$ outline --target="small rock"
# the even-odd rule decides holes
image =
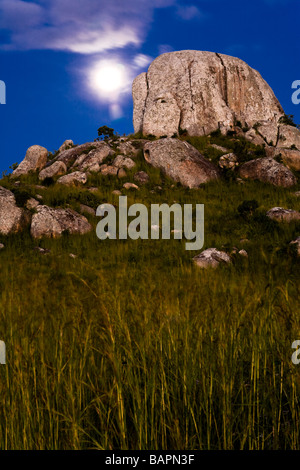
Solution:
[[[101,174],[102,174],[106,176],[107,175],[117,176],[118,172],[118,168],[105,164],[103,164],[100,168]]]
[[[59,178],[57,181],[58,184],[71,185],[73,185],[86,184],[87,180],[87,176],[85,173],[77,171],[74,172],[66,175],[65,175]]]
[[[96,211],[93,208],[83,204],[80,204],[80,212],[82,213],[86,213],[94,216],[96,215]]]
[[[296,197],[300,197],[300,191],[296,191],[294,194]]]
[[[128,175],[127,174],[124,168],[120,168],[117,174],[118,178],[124,178]]]
[[[70,253],[69,256],[70,258],[74,259],[78,258],[76,257],[78,256],[72,253]]]
[[[265,214],[271,219],[280,222],[288,222],[300,220],[300,212],[293,210],[289,209],[285,209],[281,207],[275,207],[271,209]]]
[[[36,194],[36,198],[41,201],[43,200],[43,196],[39,194]]]
[[[88,191],[92,193],[95,193],[99,191],[100,190],[96,187],[92,187],[88,188]]]
[[[228,153],[228,149],[227,149],[224,147],[220,146],[216,144],[211,144],[210,147],[214,148],[219,151],[225,153],[223,154],[227,154]]]
[[[27,200],[26,204],[26,208],[30,210],[35,209],[40,203],[40,202],[33,198],[31,198]]]
[[[138,171],[140,172],[135,173],[134,178],[135,181],[141,184],[145,184],[149,182],[149,176],[146,172],[142,171]]]
[[[113,189],[112,194],[120,196],[121,194],[122,196],[122,192],[119,190],[114,190]]]
[[[113,162],[113,166],[114,166],[118,168],[124,168],[131,169],[135,167],[136,165],[134,161],[131,158],[120,155],[118,155]]]
[[[248,254],[246,250],[243,249],[241,250],[237,253],[241,256],[248,258]]]
[[[233,153],[228,153],[230,154],[223,155],[219,160],[219,166],[224,169],[231,169],[235,168],[238,164],[238,160],[236,155]]]
[[[41,247],[37,246],[33,248],[35,249],[34,250],[39,252],[41,254],[47,254],[51,252],[49,249],[45,249]]]
[[[133,189],[137,189],[135,190],[139,189],[139,187],[133,183],[130,183],[128,182],[124,184],[123,187],[128,190]]]
[[[67,140],[60,146],[59,151],[60,152],[62,152],[73,147],[74,146],[74,142],[71,140]]]
[[[215,248],[209,248],[194,257],[193,260],[198,267],[203,268],[207,268],[211,267],[214,268],[218,267],[220,263],[224,263],[227,264],[231,263],[231,259],[229,255],[223,251],[219,251]]]
[[[299,257],[300,255],[300,237],[297,238],[297,239],[291,242],[290,241],[290,245],[294,245],[295,244],[297,249],[297,253]]]
[[[0,250],[4,249],[5,247],[5,245],[1,243],[0,244]]]

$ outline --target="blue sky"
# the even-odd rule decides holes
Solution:
[[[292,82],[300,79],[299,0],[150,0],[0,0],[0,80],[6,81],[6,105],[0,105],[0,172],[7,170],[10,165],[23,159],[28,147],[35,144],[42,145],[51,151],[55,150],[67,139],[72,139],[76,144],[96,139],[98,126],[107,125],[121,134],[133,133],[131,84],[134,77],[147,69],[151,60],[164,52],[187,49],[213,51],[239,57],[261,73],[263,77],[271,86],[287,114],[294,114],[296,123],[300,123],[300,106],[292,103]]]

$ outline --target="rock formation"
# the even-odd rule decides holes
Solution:
[[[41,170],[46,166],[48,153],[47,149],[38,145],[34,145],[27,149],[26,155],[24,159],[12,173],[13,177],[17,177],[24,174],[28,174],[30,171],[34,171]]]
[[[252,127],[256,122],[264,121],[277,124],[280,117],[284,114],[281,106],[271,89],[258,72],[239,59],[218,53],[186,50],[188,51],[172,52],[161,55],[152,62],[147,73],[140,74],[133,82],[134,115],[133,119],[135,132],[141,132],[145,135],[152,134],[157,136],[178,134],[181,129],[186,129],[190,135],[205,135],[219,128],[227,130],[238,121],[245,125]]]

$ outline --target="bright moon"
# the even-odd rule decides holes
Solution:
[[[127,85],[128,80],[125,67],[121,64],[112,62],[102,61],[94,66],[90,72],[90,79],[91,85],[95,92],[108,98],[110,98],[121,92],[123,88]]]

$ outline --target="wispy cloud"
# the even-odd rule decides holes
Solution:
[[[7,32],[7,42],[0,47],[7,49],[46,49],[70,51],[82,54],[93,54],[109,50],[123,48],[130,45],[139,46],[143,41],[150,25],[154,9],[173,5],[176,0],[126,0],[75,0],[43,0],[35,1],[13,0],[0,0],[0,28]]]
[[[179,5],[177,8],[177,15],[184,20],[189,21],[189,20],[198,19],[202,17],[203,17],[203,15],[199,8],[194,5],[190,5],[182,6]]]

